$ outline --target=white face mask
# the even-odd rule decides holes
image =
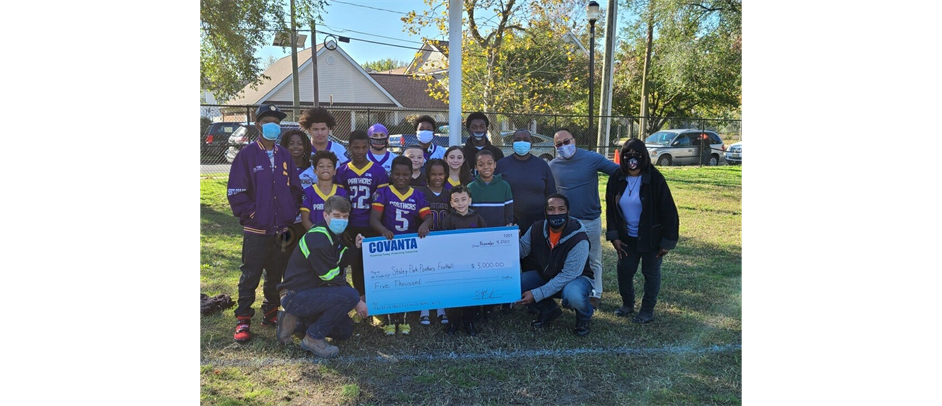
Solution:
[[[421,130],[423,131],[418,131],[418,134],[417,134],[419,142],[424,143],[422,144],[427,144],[431,142],[433,138],[433,132],[428,130]]]
[[[558,148],[557,147],[557,152],[561,157],[565,159],[569,159],[575,154],[576,148],[574,144],[570,143],[569,145],[564,145]]]

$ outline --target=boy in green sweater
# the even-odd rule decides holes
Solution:
[[[513,226],[513,199],[510,184],[501,179],[501,174],[495,175],[496,163],[493,154],[487,150],[482,150],[477,153],[475,167],[479,173],[468,186],[472,196],[474,196],[471,207],[482,216],[487,224],[493,227],[508,226]]]
[[[478,174],[468,186],[471,196],[474,196],[471,206],[484,220],[487,225],[492,227],[513,226],[513,199],[510,184],[501,179],[501,174],[495,175],[496,161],[493,154],[488,149],[483,149],[477,153],[475,167]],[[489,319],[494,308],[501,308],[505,311],[510,311],[510,304],[484,306],[482,316],[485,321]]]

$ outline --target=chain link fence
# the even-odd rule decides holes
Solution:
[[[555,114],[522,114],[493,112],[487,113],[490,123],[490,141],[505,150],[505,155],[510,155],[512,134],[517,129],[528,129],[534,136],[532,151],[535,155],[550,159],[556,154],[552,139],[556,131],[565,128],[573,134],[579,148],[594,150],[613,160],[617,148],[630,138],[638,138],[641,133],[640,117],[611,116],[607,144],[604,136],[599,141],[597,129],[590,132],[588,116]],[[201,153],[201,175],[228,175],[229,164],[241,148],[255,140],[258,134],[254,126],[254,115],[258,105],[231,106],[225,105],[201,105]],[[327,107],[337,122],[331,134],[343,143],[349,141],[349,134],[355,130],[365,130],[374,123],[381,123],[386,126],[390,134],[415,134],[413,120],[422,115],[428,115],[434,118],[438,124],[440,133],[449,131],[448,110],[429,110],[374,107]],[[712,131],[719,135],[725,148],[742,139],[741,120],[696,118],[651,117],[647,120],[657,120],[663,123],[660,129],[677,129],[688,128]],[[280,106],[288,116],[281,122],[284,128],[297,127],[300,116],[309,107],[302,107],[296,112],[289,106]],[[462,129],[462,144],[469,135],[463,123],[457,123]],[[599,116],[593,116],[593,130],[598,128]],[[465,117],[471,112],[463,112],[461,117]],[[717,153],[722,156],[722,149]]]

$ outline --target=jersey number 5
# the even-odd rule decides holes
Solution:
[[[405,212],[397,208],[396,211],[396,227],[395,225],[396,230],[401,232],[406,231],[409,227],[409,222],[408,218],[404,218],[403,215]]]

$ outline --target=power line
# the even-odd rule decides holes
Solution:
[[[401,48],[414,50],[431,52],[431,50],[425,50],[418,48],[410,47],[396,44],[392,44],[374,41],[358,38],[343,36],[345,37],[354,40],[370,43],[389,46]],[[316,30],[317,33],[325,34],[337,37],[341,35],[322,31]]]
[[[352,6],[365,8],[388,12],[398,14],[404,15],[408,15],[408,13],[392,10],[374,7],[358,4],[341,1],[336,0],[332,0],[332,2],[350,5]]]
[[[368,33],[354,30],[350,29],[346,29],[333,27],[325,24],[320,24],[330,29],[335,30],[342,32],[346,32],[348,31],[365,35],[373,36],[383,38],[405,42],[421,44],[425,44],[419,41],[407,40],[375,34]]]
[[[413,50],[429,52],[434,52],[431,50],[429,50],[401,45],[375,41],[347,36],[344,35],[343,37],[354,40],[381,45],[401,48]],[[320,30],[316,30],[315,33],[329,35],[336,37],[341,37],[341,35],[329,32],[322,31]],[[274,32],[283,32],[283,30],[277,29],[264,29],[259,31]],[[311,30],[305,29],[298,29],[299,34],[304,32],[308,32]]]

